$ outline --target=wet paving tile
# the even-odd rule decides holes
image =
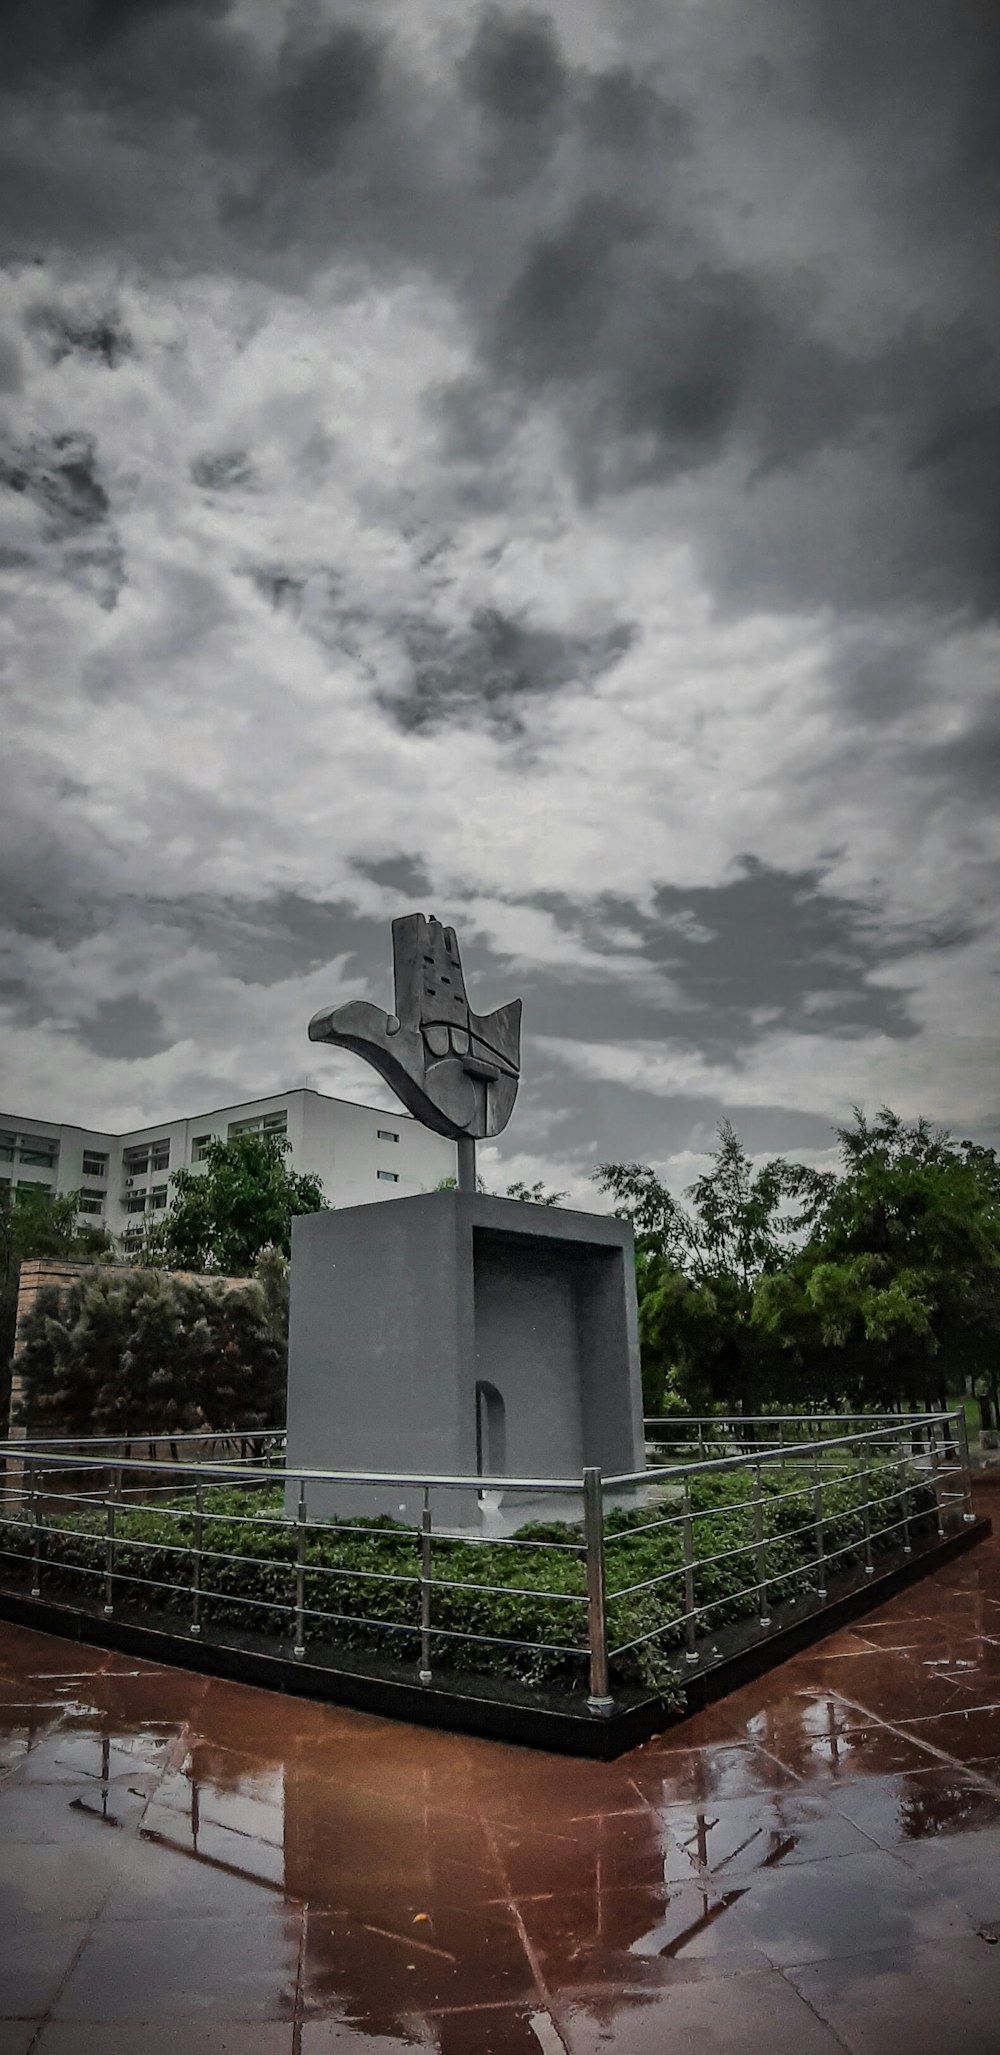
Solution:
[[[401,2023],[336,2019],[303,2023],[300,2055],[410,2055],[411,2050],[424,2048],[439,2055],[565,2055],[565,2050],[549,2014],[529,2006],[485,2006],[455,2009],[444,2013],[407,2016]]]
[[[668,1880],[680,1882],[705,1873],[720,1879],[784,1866],[869,1852],[872,1840],[845,1816],[817,1797],[796,1790],[759,1794],[742,1800],[722,1800],[704,1807],[665,1806],[659,1814],[663,1874]]]
[[[635,1989],[768,1967],[768,1961],[745,1926],[733,1916],[740,1889],[690,1882],[678,1885],[573,1893],[542,1899],[520,1899],[518,1907],[531,1947],[550,1991],[579,1986]]]
[[[984,1789],[974,1776],[946,1764],[886,1777],[864,1777],[838,1787],[834,1800],[840,1814],[852,1821],[881,1847],[889,1850],[906,1849],[927,1840],[973,1830],[1000,1829],[1000,1794]]]
[[[939,1840],[922,1842],[898,1850],[899,1859],[930,1888],[960,1906],[975,1929],[983,1926],[1000,1931],[1000,1840],[994,1833],[973,1831]]]
[[[115,1884],[117,1851],[103,1838],[97,1845],[33,1844],[27,1850],[23,1844],[0,1842],[0,1934],[6,1934],[16,1924],[86,1920],[94,1918]]]
[[[43,1783],[35,1784],[19,1781],[15,1772],[0,1788],[0,1831],[6,1846],[91,1843],[100,1829],[114,1830],[139,1823],[147,1801],[141,1791],[137,1798],[124,1784],[104,1789],[98,1784]]]
[[[0,2055],[28,2055],[36,2032],[35,2023],[28,2021],[5,2020],[0,2017]]]
[[[757,1872],[747,1878],[735,1913],[771,1962],[780,1967],[882,1949],[904,1951],[922,1941],[968,1935],[968,1919],[950,1896],[909,1871],[889,1853],[876,1849],[870,1853],[778,1871]]]
[[[928,1718],[901,1719],[900,1724],[906,1734],[940,1752],[966,1763],[1000,1753],[1000,1697],[996,1702]]]
[[[920,1947],[902,1957],[895,1952],[869,1954],[788,1971],[789,1980],[821,2018],[830,2024],[853,2055],[936,2055],[949,2048],[961,2048],[963,2055],[996,2055],[1000,2007],[1000,1951],[975,1937],[941,1946]]]
[[[656,1991],[626,1992],[608,2002],[599,1994],[567,1994],[560,2003],[560,2023],[570,2055],[606,2055],[609,2049],[627,2050],[627,2055],[664,2055],[667,2050],[683,2051],[683,2055],[722,2055],[722,2051],[766,2050],[768,2055],[843,2055],[843,2044],[782,1976],[771,1971],[687,1984],[679,1983]]]
[[[44,2026],[32,2055],[179,2055],[179,2047],[185,2055],[293,2055],[294,2027],[292,2023],[183,2020],[183,2041],[179,2042],[178,2025],[158,2026],[144,2021],[141,2028],[141,2046],[137,2049],[136,2024],[88,2024],[82,2021],[54,2021]]]
[[[87,1937],[88,1926],[85,1922],[18,1923],[5,1929],[0,1964],[0,2016],[37,2019],[43,2016],[57,1995],[61,1984]]]
[[[283,1921],[238,1918],[102,1921],[92,1933],[54,2003],[54,2020],[123,2023],[217,2015],[231,2020],[291,2019],[294,2007],[299,1934],[299,1922],[291,1914]]]
[[[659,1806],[673,1802],[744,1797],[750,1793],[791,1787],[795,1780],[788,1768],[771,1754],[753,1744],[713,1745],[698,1748],[672,1749],[665,1738],[664,1745],[653,1744],[630,1759],[630,1774],[636,1790],[649,1803]]]
[[[537,1988],[520,1929],[511,1908],[499,1905],[439,1906],[431,1917],[422,1918],[394,1901],[382,1908],[380,1917],[310,1909],[307,1919],[302,1988],[305,2013],[354,2011],[358,2016],[370,2009],[374,1993],[385,2013],[402,2013],[484,2004],[539,2002]]]
[[[289,1903],[296,1904],[295,1894],[254,1870],[251,1863],[224,1863],[164,1838],[143,1826],[137,1837],[127,1837],[116,1849],[114,1884],[102,1912],[104,1920],[125,1921],[226,1917],[239,1918],[282,1917]]]

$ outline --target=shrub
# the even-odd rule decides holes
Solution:
[[[553,1523],[522,1528],[519,1547],[434,1538],[431,1659],[437,1670],[497,1675],[531,1685],[578,1688],[586,1676],[585,1570],[581,1529]],[[307,1638],[345,1650],[374,1652],[415,1668],[420,1620],[419,1541],[411,1530],[384,1519],[307,1528],[303,1598],[307,1609],[336,1616],[333,1622],[307,1621]],[[674,1659],[683,1635],[683,1561],[679,1526],[653,1524],[678,1508],[674,1498],[630,1512],[610,1512],[607,1521],[608,1630],[615,1684],[655,1690],[676,1707],[684,1705]],[[290,1640],[297,1539],[295,1524],[283,1518],[280,1491],[265,1487],[215,1492],[202,1521],[202,1602],[207,1622]],[[756,1539],[751,1483],[746,1471],[694,1475],[691,1484],[692,1530],[701,1632],[710,1634],[757,1612]],[[188,1492],[155,1509],[122,1506],[117,1513],[115,1575],[138,1580],[132,1598],[190,1618],[194,1508]],[[765,1570],[771,1602],[810,1593],[820,1585],[810,1491],[792,1465],[763,1473]],[[81,1570],[103,1572],[104,1514],[79,1512],[47,1521],[44,1539],[45,1581],[79,1589]],[[843,1562],[858,1558],[865,1539],[859,1475],[848,1473],[824,1488],[826,1548]],[[877,1532],[900,1519],[899,1478],[890,1467],[871,1466],[873,1549],[890,1547],[894,1537]],[[927,1484],[909,1478],[908,1507],[915,1527],[929,1518],[934,1500]],[[0,1546],[24,1554],[24,1529],[7,1522]]]
[[[181,1278],[154,1270],[105,1270],[87,1273],[67,1288],[47,1287],[40,1291],[26,1322],[18,1366],[23,1384],[19,1422],[30,1434],[67,1437],[93,1435],[142,1436],[153,1420],[160,1434],[273,1426],[283,1419],[287,1363],[285,1336],[263,1285],[252,1280],[234,1290],[206,1280]]]

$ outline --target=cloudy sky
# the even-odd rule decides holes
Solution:
[[[836,1123],[860,1100],[1000,1143],[997,1048],[1000,519],[1000,12],[990,0],[556,0],[545,9],[408,0],[5,0],[0,37],[0,573],[5,716],[0,809],[0,1103],[9,1111],[122,1128],[298,1084],[388,1104],[374,1072],[305,1038],[312,1011],[362,993],[390,1003],[388,919],[416,907],[456,923],[475,1004],[525,997],[524,1085],[491,1178],[543,1176],[584,1199],[597,1160],[640,1157],[686,1183],[726,1114],[755,1151],[824,1160]]]

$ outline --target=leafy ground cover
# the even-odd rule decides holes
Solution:
[[[548,1523],[520,1529],[517,1546],[434,1537],[431,1658],[435,1667],[504,1677],[532,1685],[578,1689],[586,1674],[586,1581],[581,1529]],[[410,1529],[382,1520],[308,1527],[304,1551],[306,1639],[417,1664],[420,1615],[419,1540]],[[676,1697],[675,1656],[683,1638],[684,1586],[679,1494],[675,1488],[628,1512],[610,1511],[606,1521],[607,1616],[612,1679]],[[297,1542],[295,1524],[284,1520],[279,1488],[216,1491],[202,1517],[200,1604],[205,1624],[271,1634],[284,1646],[291,1641]],[[758,1612],[759,1540],[750,1474],[707,1470],[690,1480],[691,1529],[699,1639]],[[190,1494],[179,1493],[155,1509],[122,1504],[115,1513],[114,1574],[117,1603],[145,1601],[159,1614],[191,1618],[195,1514]],[[904,1509],[917,1532],[933,1518],[933,1492],[916,1474],[872,1464],[866,1493],[856,1467],[826,1477],[823,1489],[823,1543],[830,1568],[856,1565],[865,1546],[864,1496],[874,1552],[897,1547]],[[820,1588],[812,1486],[791,1462],[761,1471],[763,1563],[769,1606]],[[88,1507],[61,1514],[47,1506],[41,1545],[43,1591],[103,1597],[107,1538],[104,1510]],[[24,1559],[32,1544],[30,1524],[0,1521],[1,1560]]]

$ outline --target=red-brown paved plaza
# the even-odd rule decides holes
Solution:
[[[610,1766],[576,1761],[418,1729],[136,1661],[0,1623],[0,2055],[298,2055],[425,2048],[451,2055],[603,2051],[849,2055],[997,2055],[1000,2019],[1000,1542],[992,1540],[771,1674]],[[984,1490],[980,1510],[1000,1512],[1000,1494]]]

